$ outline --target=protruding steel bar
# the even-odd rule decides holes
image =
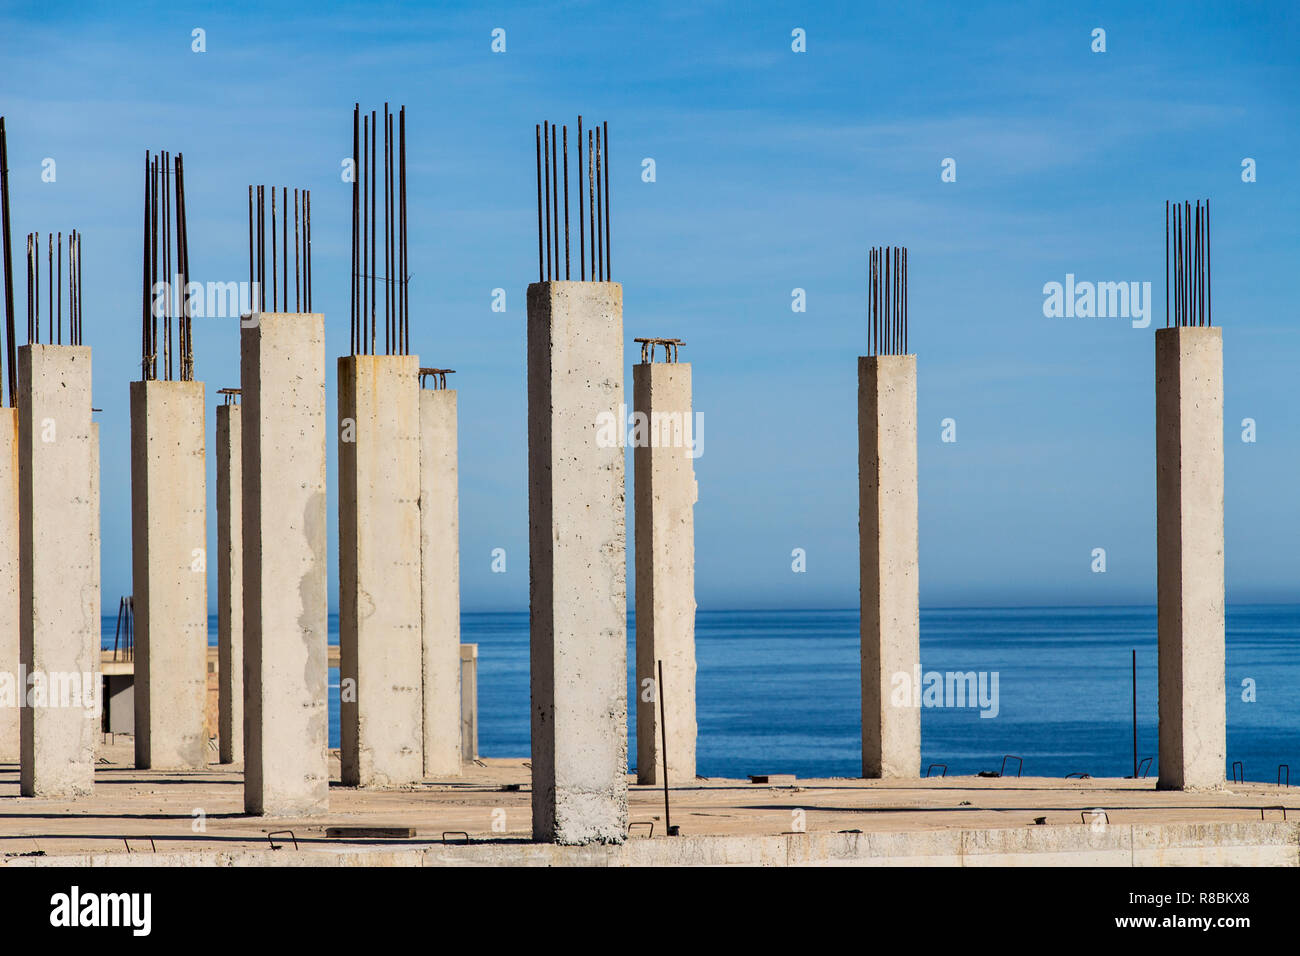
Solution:
[[[377,253],[376,231],[377,227],[376,202],[376,184],[374,172],[376,165],[378,129],[376,111],[372,110],[370,120],[371,133],[370,144],[370,159],[368,168],[370,193],[370,309],[370,333],[371,337],[369,354],[375,354],[377,339],[377,273],[376,269]]]
[[[596,250],[598,243],[595,225],[595,197],[593,131],[589,129],[587,144],[588,148],[587,153],[588,160],[587,171],[588,211],[588,220],[590,240],[590,273],[592,281],[597,281],[596,260]]]
[[[277,229],[276,196],[276,189],[271,186],[271,252],[272,292],[272,312],[279,312],[278,297]]]
[[[568,171],[569,167],[567,133],[567,124],[562,127],[563,139],[563,167],[564,173],[563,177],[564,191],[564,239],[565,261],[565,280],[571,279],[570,268],[569,204],[569,176]]]
[[[559,138],[555,124],[551,123],[551,172],[552,180],[551,185],[554,255],[554,277],[557,281],[560,277],[560,232],[558,174],[558,168],[557,155]]]
[[[603,281],[605,276],[604,258],[605,254],[603,239],[602,200],[603,191],[601,162],[602,164],[601,130],[597,127],[595,138],[596,162],[596,235],[598,240],[597,245],[597,271],[598,281]]]
[[[300,264],[300,202],[299,189],[295,188],[293,196],[294,220],[294,245],[295,311],[301,313],[301,287]]]
[[[580,237],[580,280],[585,281],[586,277],[585,250],[585,235],[583,201],[583,154],[582,117],[580,113],[578,117],[577,134],[578,160],[578,218]]]
[[[399,284],[401,321],[402,325],[401,344],[401,353],[410,354],[409,295],[408,280],[406,175],[405,124],[405,108],[403,104],[399,111],[399,138],[400,242],[400,272]]]
[[[544,265],[543,238],[543,206],[541,140],[541,124],[535,124],[536,146],[537,195],[538,229],[539,282],[545,281],[546,277]]]
[[[385,354],[392,354],[392,344],[391,259],[391,154],[389,106],[385,101],[383,109],[383,191],[384,227],[383,231],[385,276],[384,283]]]
[[[350,354],[355,355],[358,351],[359,329],[358,325],[359,313],[359,252],[359,194],[360,182],[358,161],[360,124],[359,103],[354,105],[353,125],[352,174],[353,181],[352,198],[351,284],[351,305],[350,309],[351,329]]]
[[[604,149],[603,153],[605,168],[604,182],[605,186],[604,204],[605,240],[604,247],[605,269],[605,281],[610,281],[612,276],[611,265],[611,248],[610,231],[611,227],[609,206],[610,196],[609,156],[608,137],[608,121],[602,123],[604,135]]]
[[[368,181],[370,174],[369,160],[370,154],[370,119],[368,115],[363,115],[362,120],[363,131],[362,164],[357,175],[361,186],[361,203],[362,207],[361,226],[362,230],[360,264],[358,271],[358,278],[361,284],[360,304],[361,308],[361,354],[367,354],[370,350],[369,315],[369,282],[367,276],[369,268],[370,208]]]
[[[543,172],[546,215],[545,241],[546,247],[546,277],[547,281],[553,280],[552,263],[551,220],[550,163],[550,130],[549,121],[544,121],[542,125],[543,129],[543,156],[544,168]]]
[[[310,190],[305,190],[305,206],[304,215],[305,237],[305,310],[309,312],[313,311],[313,298],[312,294],[313,284],[313,270],[311,224],[311,195]]]

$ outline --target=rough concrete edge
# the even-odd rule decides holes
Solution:
[[[82,854],[0,859],[0,866],[333,866],[718,866],[903,865],[907,866],[1086,865],[1247,865],[1300,866],[1300,823],[1262,822],[1234,823],[1217,822],[1155,825],[1121,824],[1094,830],[1091,825],[931,831],[806,833],[753,836],[709,836],[629,840],[626,844],[577,847],[532,843],[427,844],[398,848],[313,845],[309,851],[248,849],[215,852]]]

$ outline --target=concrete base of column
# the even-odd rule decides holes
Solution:
[[[206,450],[204,382],[157,380],[130,382],[131,432],[133,591],[135,611],[135,761],[138,769],[202,769],[208,764],[208,740],[205,716],[207,688]]]
[[[0,547],[0,764],[17,764],[20,758],[19,704],[23,697],[23,689],[19,685],[20,666],[19,555],[13,543],[19,541],[18,468],[18,425],[17,408],[0,407],[0,542],[9,542],[7,546]]]
[[[1222,336],[1219,328],[1177,327],[1157,330],[1155,335],[1156,369],[1159,744],[1159,788],[1188,790],[1219,788],[1225,783],[1226,739],[1224,538],[1224,482]]]
[[[920,688],[912,686],[919,668],[919,629],[916,365],[915,355],[887,355],[858,358],[860,593],[863,778],[918,777],[920,773]],[[904,701],[897,691],[904,682],[911,690]]]
[[[93,790],[94,744],[99,728],[101,695],[99,670],[98,489],[95,437],[91,419],[91,349],[78,346],[27,345],[19,348],[18,451],[19,468],[20,666],[32,681],[27,705],[20,708],[20,791],[24,796],[63,797],[87,794]]]
[[[460,687],[459,541],[457,451],[457,391],[444,389],[420,389],[420,494],[422,621],[423,727],[424,777],[459,776],[462,765]]]
[[[627,832],[626,540],[623,443],[599,441],[599,427],[605,416],[617,417],[623,405],[622,292],[620,283],[563,282],[535,283],[528,287],[527,322],[530,567],[530,651],[533,839],[564,844],[622,843]]]
[[[412,784],[423,777],[423,737],[420,545],[420,410],[416,355],[356,355],[338,359],[340,635],[341,717],[341,772],[344,785],[382,788]]]
[[[218,613],[218,720],[219,760],[223,763],[237,763],[243,761],[243,629],[241,469],[242,436],[239,404],[224,404],[216,408]]]
[[[689,363],[644,363],[633,366],[634,411],[645,418],[648,434],[634,447],[636,634],[637,783],[662,785],[664,727],[666,731],[669,784],[694,781],[696,773],[696,678],[693,508],[698,496],[688,438],[692,424],[691,367]],[[657,665],[663,661],[663,700],[661,708]],[[661,727],[661,709],[666,717]]]
[[[242,524],[244,604],[244,647],[245,809],[250,814],[297,817],[325,813],[328,808],[328,642],[325,359],[323,314],[263,314],[246,318],[241,333]]]

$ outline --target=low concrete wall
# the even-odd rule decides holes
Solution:
[[[1265,822],[1107,826],[1095,831],[1091,825],[872,833],[823,833],[633,839],[622,845],[568,846],[532,843],[432,844],[398,848],[320,847],[296,851],[291,848],[179,853],[120,853],[0,859],[0,866],[546,866],[1072,866],[1300,866],[1300,823]]]

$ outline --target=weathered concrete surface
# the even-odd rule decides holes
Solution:
[[[206,565],[206,439],[204,383],[188,381],[138,381],[130,382],[133,594],[135,607],[135,736],[137,765],[142,768],[202,768],[208,763],[206,723],[207,574]]]
[[[223,404],[216,408],[216,448],[218,600],[218,719],[219,759],[221,763],[243,762],[243,658],[242,519],[241,498],[242,484],[241,453],[242,449],[241,408],[238,404]]]
[[[20,758],[19,697],[20,644],[19,555],[13,543],[19,540],[18,420],[16,408],[0,407],[0,542],[9,542],[8,546],[0,546],[0,763],[17,763]]]
[[[461,667],[459,565],[457,391],[445,389],[420,389],[420,523],[423,715],[423,774],[426,778],[460,774],[462,760]]]
[[[460,648],[460,671],[459,682],[460,704],[460,736],[462,761],[469,762],[478,758],[477,708],[477,679],[478,645],[474,643],[461,643]]]
[[[130,741],[102,745],[104,785],[90,799],[14,801],[17,772],[0,767],[0,800],[14,804],[0,820],[0,865],[34,865],[56,861],[72,864],[163,865],[615,865],[1296,865],[1300,860],[1300,822],[1282,822],[1278,803],[1297,804],[1275,786],[1257,783],[1233,786],[1210,801],[1179,791],[1157,791],[1150,780],[1019,778],[1013,781],[952,776],[927,780],[799,779],[797,786],[764,786],[713,778],[673,788],[673,819],[684,835],[663,838],[661,791],[656,787],[630,787],[631,820],[656,825],[653,839],[643,825],[623,846],[565,846],[531,843],[529,771],[524,760],[492,760],[466,766],[463,776],[401,790],[336,789],[329,815],[272,821],[240,815],[239,770],[218,763],[201,772],[152,772],[133,769]],[[416,834],[399,840],[328,838],[326,827],[405,826]],[[291,827],[302,849],[277,838],[286,848],[271,852],[267,831]],[[208,811],[206,832],[192,831],[194,806]],[[1095,828],[1085,810],[1105,808],[1110,820]],[[442,833],[466,830],[470,845]],[[40,849],[46,858],[5,857]],[[123,836],[137,852],[127,855]]]
[[[1159,782],[1160,788],[1195,789],[1220,787],[1225,781],[1226,744],[1223,395],[1221,328],[1176,327],[1156,330],[1156,403],[1159,715]]]
[[[539,841],[567,844],[618,843],[626,838],[627,811],[626,564],[624,477],[624,450],[618,442],[602,448],[597,431],[603,416],[617,416],[623,404],[622,289],[619,283],[534,282],[528,287],[527,326],[530,571],[530,651],[533,838]]]
[[[323,813],[328,809],[327,631],[326,406],[323,314],[263,313],[250,316],[241,330],[241,391],[244,624],[245,810],[250,814],[302,816]]]
[[[860,609],[863,777],[918,777],[920,770],[920,687],[913,687],[908,704],[893,703],[897,675],[914,685],[919,667],[919,612],[916,387],[915,355],[887,355],[858,358]]]
[[[39,682],[32,684],[28,704],[20,709],[21,791],[24,796],[65,797],[91,793],[101,697],[99,667],[99,546],[97,450],[91,419],[91,349],[78,346],[27,345],[19,348],[18,449],[19,469],[20,667]]]
[[[662,731],[667,728],[668,781],[691,781],[696,776],[696,688],[694,550],[694,508],[698,494],[689,444],[692,422],[692,387],[690,363],[641,363],[633,366],[634,412],[644,415],[648,432],[634,446],[637,742],[637,781],[641,784],[663,784]],[[665,719],[661,724],[657,662],[662,662]]]
[[[355,355],[338,359],[339,472],[339,597],[342,783],[347,786],[380,787],[402,786],[419,781],[423,776],[420,501],[420,412],[417,355]]]

